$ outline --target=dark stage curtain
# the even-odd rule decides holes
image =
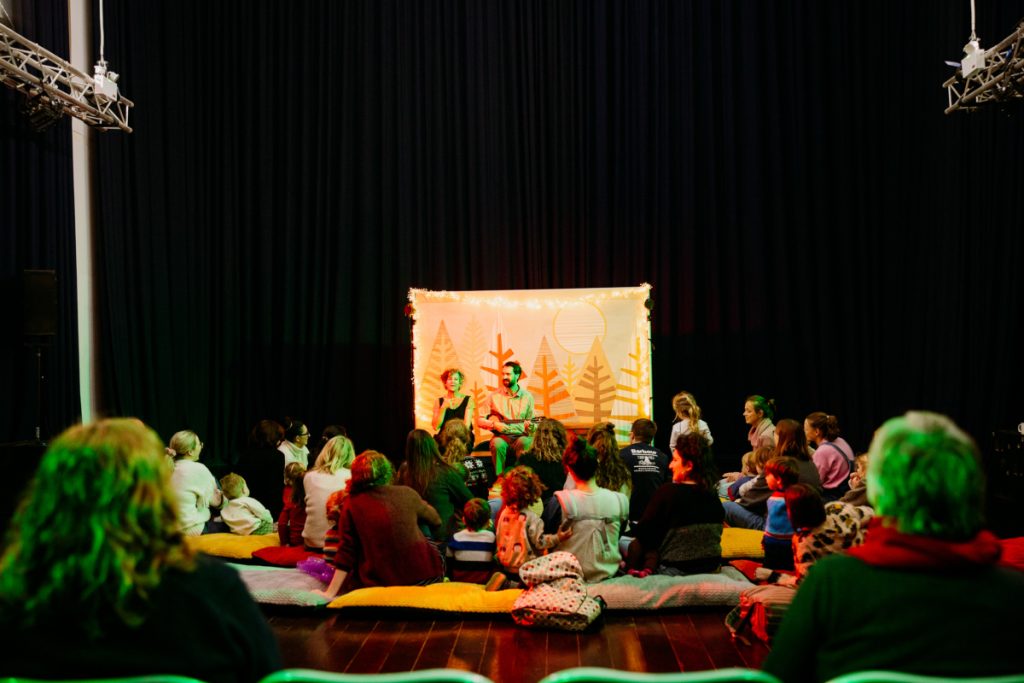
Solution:
[[[43,132],[35,132],[21,112],[24,96],[5,86],[0,86],[0,299],[3,309],[0,331],[0,385],[3,397],[0,406],[0,442],[6,444],[34,439],[37,424],[44,441],[80,418],[77,335],[75,246],[70,121],[66,118]],[[57,335],[29,340],[23,334],[22,318],[23,306],[22,272],[26,270],[55,270],[57,281]],[[68,16],[66,0],[43,0],[20,3],[15,31],[66,59],[68,55]],[[37,371],[36,352],[27,342],[37,344],[42,354],[42,403],[37,412]],[[28,475],[16,474],[20,482]]]
[[[862,449],[881,420],[915,407],[947,412],[986,443],[988,431],[1024,420],[1020,202],[1022,143],[1021,120],[996,111],[945,117],[944,59],[958,59],[970,25],[965,2],[784,2],[539,0],[248,2],[237,0],[107,0],[107,53],[135,107],[132,135],[107,135],[99,139],[99,316],[106,411],[141,416],[164,435],[190,426],[206,440],[211,458],[230,460],[252,424],[262,417],[300,416],[316,434],[328,422],[347,424],[357,446],[397,455],[412,421],[409,334],[403,310],[408,288],[503,289],[653,284],[655,416],[667,436],[673,393],[685,388],[697,394],[721,454],[737,457],[744,450],[743,397],[753,392],[777,398],[781,417],[801,418],[816,409],[836,414],[855,448]],[[988,46],[1013,30],[1020,10],[987,6],[978,27]]]

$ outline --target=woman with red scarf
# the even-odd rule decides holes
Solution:
[[[984,484],[976,446],[970,437],[944,416],[922,412],[912,412],[884,423],[870,446],[867,492],[878,516],[871,521],[864,544],[841,555],[829,556],[813,566],[785,616],[763,668],[786,682],[821,681],[856,671],[885,670],[944,677],[993,676],[1024,671],[1019,654],[1020,605],[1024,605],[1024,573],[997,565],[1001,550],[999,539],[982,528]]]

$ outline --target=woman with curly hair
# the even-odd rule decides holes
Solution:
[[[661,486],[656,492],[635,528],[636,538],[629,546],[626,555],[626,564],[636,576],[646,576],[652,573],[688,574],[716,572],[720,565],[724,512],[716,491],[718,476],[709,442],[700,433],[689,433],[678,437],[674,444],[669,465],[673,480]]]
[[[595,424],[589,431],[587,440],[590,445],[594,447],[598,455],[598,468],[596,476],[597,484],[603,488],[613,491],[621,492],[628,497],[632,490],[632,475],[624,460],[620,456],[613,423],[609,422]]]
[[[444,581],[444,567],[441,555],[420,530],[420,525],[436,526],[441,522],[435,510],[414,491],[406,486],[392,485],[393,469],[387,457],[377,451],[365,451],[356,457],[352,465],[352,476],[347,485],[347,493],[338,512],[337,532],[338,544],[336,553],[328,556],[335,569],[332,579],[322,595],[332,600],[338,593],[373,586],[424,585]]]
[[[475,496],[486,499],[488,490],[493,479],[483,459],[472,455],[472,433],[464,420],[460,419],[452,419],[444,424],[439,435],[436,440],[444,462],[460,471],[464,478],[467,486]]]
[[[397,479],[399,484],[410,487],[435,509],[441,520],[440,525],[426,529],[433,540],[444,541],[456,530],[454,523],[456,510],[461,511],[465,504],[474,497],[465,482],[461,473],[442,459],[436,441],[426,430],[415,429],[408,433],[404,462],[401,467]]]
[[[235,570],[202,556],[194,557],[185,545],[176,512],[176,497],[169,484],[170,469],[158,436],[137,419],[111,419],[68,429],[50,444],[9,528],[0,567],[0,636],[4,645],[4,675],[42,679],[127,677],[158,672],[193,677],[209,682],[254,681],[281,667],[276,640]],[[61,638],[55,651],[54,632],[74,636]]]
[[[568,442],[567,432],[563,424],[557,420],[546,418],[540,421],[536,429],[531,446],[518,460],[518,464],[529,467],[539,478],[545,487],[541,494],[541,499],[546,506],[556,490],[562,489],[566,480],[566,474],[562,461],[562,456]]]

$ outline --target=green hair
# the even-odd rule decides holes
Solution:
[[[971,438],[947,417],[933,413],[912,411],[884,423],[875,434],[870,447],[867,480],[867,494],[878,514],[894,519],[899,530],[904,533],[953,540],[967,540],[976,535],[983,525],[984,479],[976,446]]]
[[[141,422],[133,419],[111,419],[69,428],[50,445],[26,491],[8,531],[6,549],[0,559],[0,611],[10,623],[25,627],[58,622],[80,628],[89,639],[100,636],[106,624],[119,621],[132,627],[143,622],[149,598],[169,568],[192,570],[194,563],[179,530],[174,494],[169,485],[170,466],[158,436]],[[77,604],[76,619],[66,620],[67,605]]]

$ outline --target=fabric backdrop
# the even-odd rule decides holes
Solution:
[[[652,283],[654,414],[665,446],[675,391],[689,389],[702,404],[721,458],[734,460],[744,449],[743,399],[753,392],[777,398],[781,417],[801,418],[814,409],[835,413],[855,449],[862,449],[881,420],[914,407],[947,412],[987,444],[989,431],[1024,420],[1020,197],[1022,144],[1021,121],[997,110],[945,116],[945,59],[959,59],[970,25],[963,0],[893,3],[628,0],[303,1],[290,3],[188,0],[106,1],[106,49],[127,96],[134,100],[133,133],[98,136],[98,322],[105,412],[141,416],[166,436],[187,426],[201,433],[210,458],[230,460],[251,425],[263,417],[299,416],[317,433],[327,422],[347,425],[359,450],[374,447],[395,455],[412,425],[409,326],[403,310],[409,287],[443,290],[606,287]],[[981,8],[977,29],[987,46],[1009,34],[1024,11],[1017,2]]]

